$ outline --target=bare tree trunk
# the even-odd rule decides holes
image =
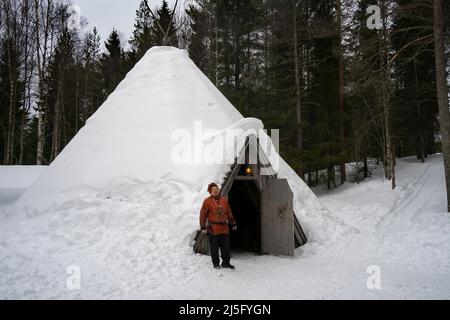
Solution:
[[[55,111],[53,125],[52,145],[50,161],[51,162],[56,158],[58,151],[59,139],[60,133],[59,129],[60,117],[60,104],[59,91],[57,95],[57,100],[55,104]]]
[[[269,50],[270,46],[269,41],[269,21],[265,21],[264,34],[264,60],[263,58],[264,64],[264,81],[263,86],[266,90],[267,89],[269,85],[268,84],[267,78],[269,62]]]
[[[439,119],[441,132],[441,136],[445,176],[446,180],[447,198],[447,211],[450,212],[450,122],[448,96],[448,93],[445,66],[446,66],[444,50],[444,15],[443,0],[433,0],[434,23],[433,27],[434,33],[435,57],[436,71],[437,94],[439,109]]]
[[[337,13],[336,11],[337,16],[338,38],[338,47],[339,69],[339,99],[340,131],[340,141],[343,147],[345,142],[344,119],[344,74],[343,61],[342,38],[342,19],[341,0],[336,1],[337,7],[336,5]],[[346,178],[345,161],[340,163],[340,168],[341,184],[345,184]]]
[[[335,178],[335,166],[333,165],[329,165],[327,169],[327,189],[330,190],[336,187]]]
[[[53,16],[54,14],[54,6],[55,4],[53,0],[34,0],[35,20],[36,50],[36,54],[38,70],[39,88],[38,106],[37,117],[38,121],[37,128],[37,141],[36,164],[40,165],[44,164],[45,129],[47,120],[46,113],[48,99],[47,81],[45,76],[47,71],[49,57],[53,46],[54,26],[55,20]]]
[[[62,93],[62,88],[63,78],[61,68],[63,68],[61,61],[59,65],[59,70],[58,83],[56,100],[55,107],[54,115],[52,147],[51,157],[50,161],[53,161],[57,156],[59,152],[60,141],[61,131],[60,124],[61,126],[61,115]]]
[[[44,131],[45,123],[44,114],[43,110],[39,110],[38,112],[37,139],[37,155],[36,164],[39,165],[43,165],[44,163],[44,155],[43,157],[44,144],[45,140],[44,139]]]
[[[27,114],[29,113],[31,105],[31,84],[33,76],[33,56],[30,57],[30,52],[32,52],[33,46],[32,36],[30,36],[32,31],[32,26],[30,22],[31,15],[30,6],[30,0],[25,0],[24,3],[25,27],[25,40],[23,45],[24,47],[24,80],[23,103],[23,111],[21,124],[20,129],[19,159],[18,162],[19,165],[23,165],[25,132],[25,128],[27,123]]]
[[[328,166],[327,169],[327,190],[331,190],[331,179],[332,171],[331,166]]]
[[[8,119],[7,140],[5,158],[5,165],[13,165],[14,143],[15,132],[16,116],[16,78],[15,80],[16,75],[14,71],[10,68],[16,68],[16,66],[11,64],[11,57],[8,58],[9,62],[10,73],[9,75],[10,79],[9,88],[10,92],[9,93],[9,102]],[[11,55],[11,49],[9,55]]]
[[[359,163],[361,151],[361,141],[360,132],[356,126],[357,123],[359,123],[359,119],[356,115],[356,112],[354,112],[353,119],[354,119],[353,124],[353,133],[354,147],[353,145],[354,151],[354,158],[356,162],[356,181],[358,185],[359,183]],[[342,181],[341,179],[341,183],[342,185]]]
[[[23,112],[21,122],[20,131],[19,150],[19,154],[18,165],[23,165],[23,161],[24,145],[24,131],[26,123],[26,114],[27,113]]]
[[[55,158],[57,157],[61,150],[61,145],[65,145],[64,146],[68,143],[67,139],[68,135],[67,130],[68,128],[66,120],[65,102],[64,97],[64,87],[62,83],[61,86],[61,102],[60,107],[61,105],[60,118],[60,133],[62,129],[62,138],[60,135],[59,142],[59,143],[57,147],[57,152]],[[62,79],[61,84],[63,81]],[[62,144],[61,143],[62,140]]]
[[[395,162],[392,142],[391,138],[389,113],[390,113],[388,104],[387,106],[386,104],[385,120],[386,132],[386,152],[387,160],[388,178],[392,183],[392,189],[395,189],[396,185],[395,178]]]
[[[368,161],[366,155],[364,158],[364,178],[367,178],[368,176]]]
[[[75,105],[75,135],[78,131],[79,125],[79,101],[80,81],[79,70],[77,67],[76,82],[76,86]]]
[[[37,113],[37,139],[36,162],[37,165],[43,165],[44,134],[45,123],[44,114],[44,110],[45,106],[44,99],[44,70],[46,63],[46,52],[47,40],[45,36],[43,41],[41,41],[40,34],[41,31],[40,26],[40,10],[43,10],[42,5],[42,1],[38,0],[34,0],[35,19],[36,51],[37,63],[38,67],[39,89],[39,99],[37,104],[38,108]],[[43,48],[40,48],[42,44]],[[47,35],[47,32],[44,33]]]
[[[215,16],[215,25],[214,29],[215,39],[215,61],[214,65],[215,71],[215,86],[218,87],[219,85],[219,65],[218,61],[219,57],[218,34],[218,22],[217,13]]]
[[[385,167],[387,171],[387,179],[392,181],[392,189],[395,189],[396,185],[395,178],[395,156],[393,150],[392,138],[390,130],[390,94],[391,96],[390,87],[390,71],[388,42],[386,13],[386,4],[383,2],[382,11],[383,21],[382,44],[380,47],[380,69],[382,73],[382,100],[384,114],[385,142]]]
[[[417,69],[417,64],[418,63],[414,62],[415,76],[416,96],[416,100],[417,114],[419,121],[418,120],[419,127],[417,131],[418,136],[419,134],[418,145],[418,157],[421,161],[423,164],[425,160],[424,140],[421,117],[421,106],[419,96],[418,78]]]
[[[17,30],[7,30],[10,37],[8,41],[9,42],[7,48],[8,52],[7,54],[8,58],[7,60],[9,72],[9,102],[8,117],[7,138],[7,142],[5,148],[5,157],[4,161],[5,165],[12,165],[14,160],[14,146],[15,138],[17,93],[17,72],[18,52],[16,44],[18,35],[17,34]],[[17,28],[17,20],[14,23],[14,28]],[[16,19],[16,17],[7,17],[7,19]],[[7,28],[13,28],[8,22]]]
[[[91,102],[90,100],[88,87],[89,79],[88,73],[89,71],[88,69],[90,65],[87,61],[85,65],[84,76],[84,93],[83,114],[83,124],[85,125],[87,120],[91,113],[91,108],[93,109],[92,105],[93,103],[93,98]]]
[[[16,116],[17,78],[18,76],[17,71],[19,56],[17,43],[19,42],[20,30],[20,22],[16,11],[17,7],[12,2],[4,3],[5,13],[5,23],[6,49],[9,83],[9,102],[7,120],[7,127],[4,160],[5,165],[13,165],[15,136]]]
[[[302,111],[300,85],[300,79],[299,56],[298,44],[297,25],[297,5],[295,0],[293,2],[293,35],[294,53],[295,75],[295,87],[296,107],[297,129],[296,127],[297,139],[297,151],[302,153],[303,149],[303,143],[302,120]],[[299,174],[304,180],[304,175],[303,170],[300,170]]]

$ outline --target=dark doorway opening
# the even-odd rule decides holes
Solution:
[[[238,230],[230,234],[231,249],[235,251],[240,251],[261,252],[261,193],[255,181],[253,180],[235,180],[228,194],[228,198],[230,206],[238,226]]]

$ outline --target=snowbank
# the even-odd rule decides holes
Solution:
[[[45,166],[0,166],[0,189],[24,189],[30,186],[42,173],[47,167]]]
[[[46,168],[46,166],[0,166],[0,208],[1,208],[7,205],[10,205],[16,201],[25,191],[39,176]]]

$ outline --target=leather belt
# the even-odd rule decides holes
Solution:
[[[229,223],[227,222],[229,221],[222,221],[218,222],[212,221],[208,221],[209,224],[222,224],[220,225],[225,224]]]

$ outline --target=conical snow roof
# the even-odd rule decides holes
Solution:
[[[24,196],[22,202],[31,196],[33,206],[42,208],[49,202],[58,200],[48,196],[63,191],[77,190],[82,186],[101,188],[122,178],[129,180],[144,181],[155,180],[162,177],[166,177],[176,171],[171,160],[171,150],[173,146],[172,135],[175,130],[184,128],[192,131],[196,121],[201,122],[203,130],[214,129],[222,130],[244,118],[196,66],[189,58],[186,51],[170,47],[154,47],[141,59],[104,103],[49,167]]]
[[[173,150],[178,136],[173,132],[193,132],[199,124],[203,131],[211,129],[225,131],[231,128],[262,129],[262,123],[256,119],[245,119],[189,58],[186,51],[170,47],[154,47],[141,59],[104,103],[54,161],[6,214],[0,230],[0,241],[4,244],[0,253],[0,261],[14,254],[27,265],[10,271],[4,281],[31,273],[42,276],[32,281],[33,291],[26,283],[11,296],[28,292],[30,297],[132,297],[140,292],[137,288],[160,283],[164,277],[153,272],[162,268],[164,274],[175,274],[181,277],[172,279],[175,286],[186,272],[195,272],[198,264],[189,245],[192,234],[198,227],[198,214],[203,199],[208,196],[205,186],[212,181],[220,183],[230,168],[230,164],[176,164],[173,160]],[[330,230],[336,223],[321,206],[312,192],[288,165],[280,158],[279,178],[287,178],[294,195],[294,210],[312,243],[337,233]],[[64,270],[68,265],[76,265],[80,267],[89,290],[79,293],[67,291]],[[183,259],[189,266],[180,271],[179,266],[171,265],[169,261]],[[209,139],[201,138],[203,145],[215,143],[214,136]],[[134,293],[122,291],[124,281],[127,288],[134,288]],[[115,275],[99,278],[97,273]],[[144,280],[135,273],[148,275]]]

